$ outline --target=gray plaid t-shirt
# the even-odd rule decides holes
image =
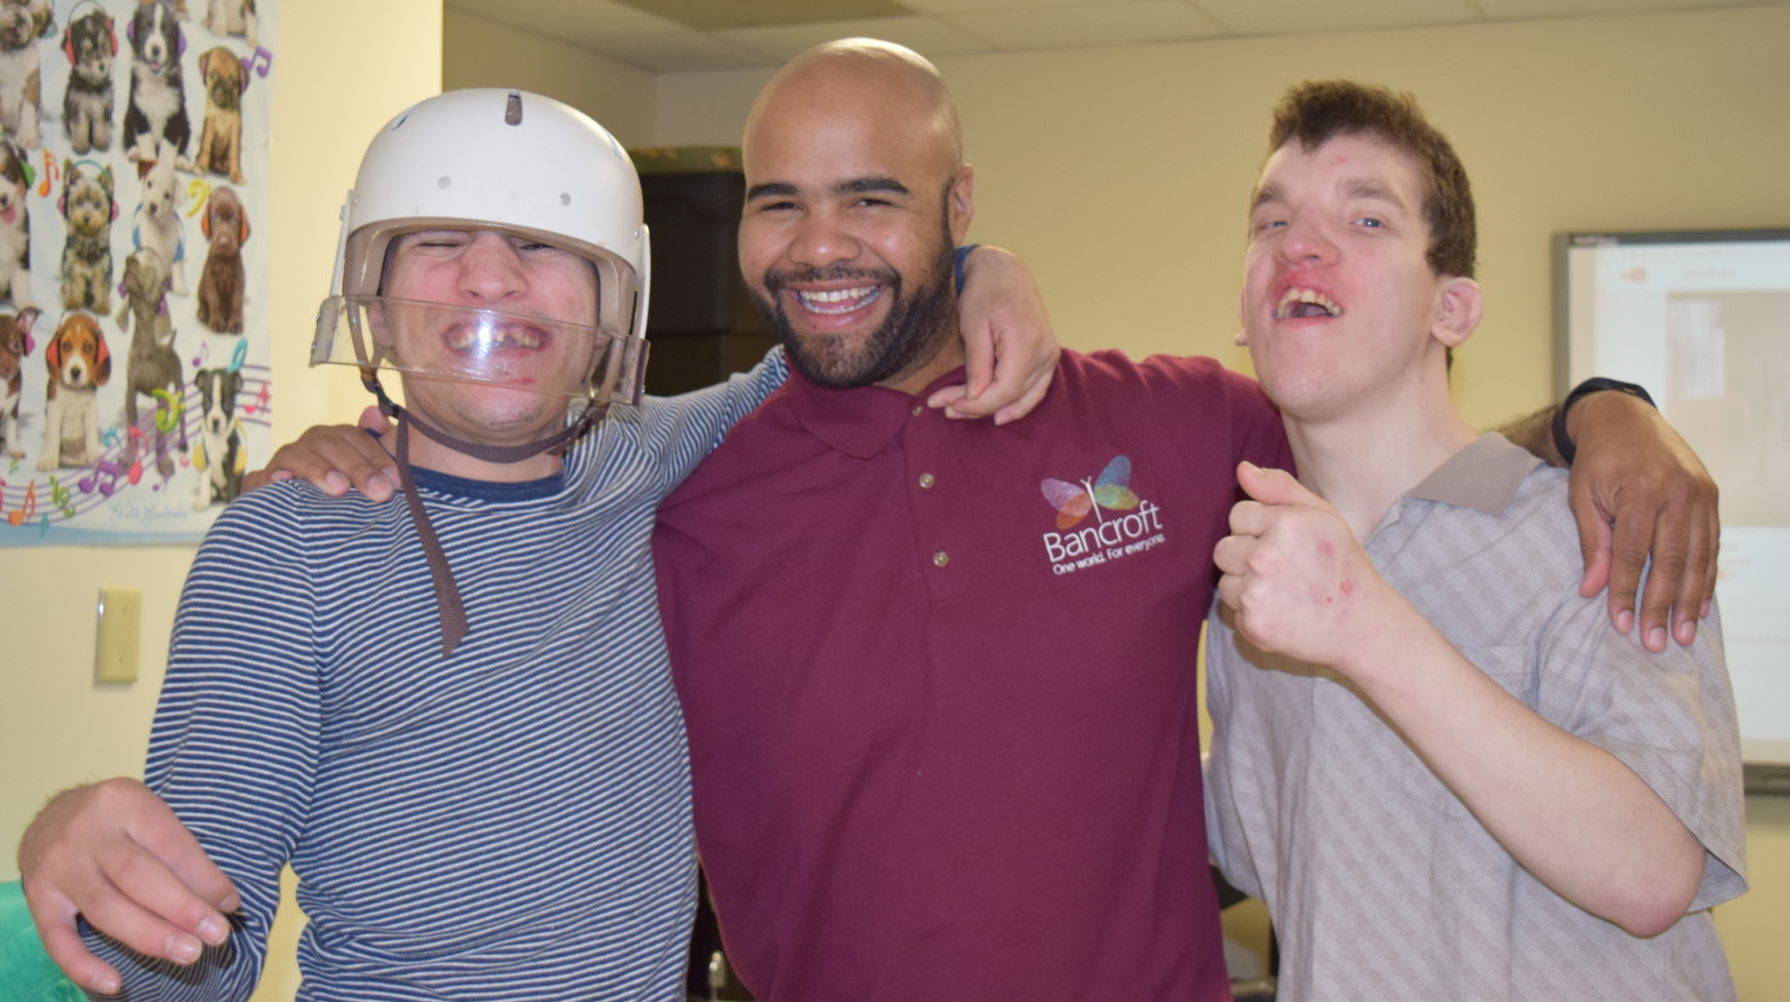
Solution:
[[[1578,536],[1566,503],[1566,477],[1493,433],[1462,450],[1394,505],[1365,546],[1381,573],[1474,663],[1542,717],[1624,761],[1667,803],[1707,850],[1705,874],[1690,913],[1661,935],[1641,940],[1567,902],[1525,872],[1382,719],[1337,674],[1256,650],[1213,616],[1209,621],[1209,699],[1215,725],[1206,795],[1213,855],[1234,885],[1267,902],[1281,943],[1281,1000],[1622,1000],[1733,999],[1734,990],[1708,908],[1745,890],[1742,780],[1735,712],[1714,616],[1700,625],[1696,643],[1654,655],[1608,625],[1604,596],[1580,598]]]

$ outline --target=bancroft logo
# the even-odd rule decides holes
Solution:
[[[1040,484],[1045,501],[1057,512],[1056,525],[1058,532],[1045,532],[1041,537],[1054,574],[1066,574],[1141,552],[1165,542],[1160,507],[1130,490],[1131,461],[1122,454],[1111,460],[1097,477],[1072,482],[1046,477]],[[1091,513],[1095,516],[1096,524],[1075,530]],[[1102,512],[1129,513],[1109,517]]]

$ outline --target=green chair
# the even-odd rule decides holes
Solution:
[[[45,952],[28,910],[20,882],[0,883],[0,997],[12,1002],[85,1002],[87,996],[61,973]]]

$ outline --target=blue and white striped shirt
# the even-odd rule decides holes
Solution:
[[[695,876],[686,748],[658,619],[649,544],[656,506],[741,418],[783,380],[780,350],[748,375],[695,394],[617,409],[569,453],[561,475],[522,484],[477,483],[418,470],[417,482],[464,599],[471,630],[451,659],[442,660],[429,570],[405,504],[329,498],[295,481],[247,494],[219,516],[185,582],[145,775],[238,886],[244,900],[235,935],[188,971],[144,960],[90,934],[124,975],[127,999],[245,999],[258,981],[285,862],[299,875],[298,901],[311,921],[300,940],[301,999],[681,999]]]

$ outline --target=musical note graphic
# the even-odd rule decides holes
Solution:
[[[60,169],[57,161],[49,149],[45,148],[42,152],[44,163],[44,168],[37,192],[40,197],[47,197],[52,191],[54,182],[60,175]]]
[[[107,427],[101,434],[102,445],[108,450],[114,448],[118,443],[120,436],[115,427]]]
[[[202,367],[203,363],[209,355],[209,344],[206,342],[201,342],[201,354],[193,359],[192,364],[195,369]]]
[[[252,56],[241,57],[240,61],[245,77],[252,71],[257,75],[265,79],[270,71],[273,57],[271,52],[264,47],[257,46]]]
[[[35,479],[28,484],[26,496],[20,508],[12,512],[7,513],[7,520],[9,524],[16,527],[33,518],[36,512],[37,504]]]
[[[109,497],[113,494],[117,480],[123,475],[123,471],[111,461],[102,459],[98,461],[92,471],[77,481],[78,488],[84,493],[92,493],[96,488],[102,496]]]
[[[243,409],[245,414],[252,415],[259,409],[263,411],[267,410],[269,399],[269,386],[264,382],[255,403],[244,405]]]
[[[60,509],[65,518],[72,519],[75,514],[72,502],[72,493],[60,483],[55,475],[50,475],[49,480],[52,490],[51,497],[53,506]]]
[[[188,186],[188,196],[194,203],[186,214],[189,218],[198,214],[208,200],[211,190],[210,184],[202,179],[193,179]]]
[[[165,433],[176,429],[184,409],[184,400],[176,398],[170,391],[164,388],[157,388],[151,391],[151,395],[167,406],[158,405],[155,412],[154,423],[158,431]]]

